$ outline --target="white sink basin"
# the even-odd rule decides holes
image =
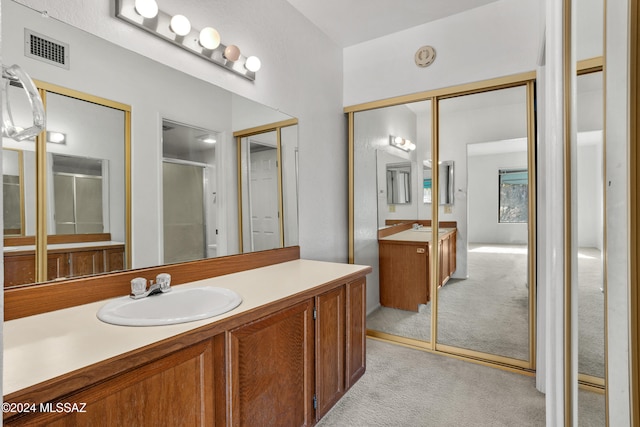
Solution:
[[[241,304],[242,298],[235,292],[225,288],[207,287],[174,289],[169,292],[155,295],[135,300],[127,296],[114,299],[103,306],[97,313],[98,318],[107,323],[126,326],[151,326],[181,323],[204,319],[226,313]]]

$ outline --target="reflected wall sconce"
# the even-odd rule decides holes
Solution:
[[[395,136],[390,135],[389,138],[389,144],[392,146],[407,152],[415,150],[416,146],[410,140]]]
[[[222,67],[253,81],[256,73],[261,68],[261,60],[255,56],[243,56],[238,46],[222,44],[219,32],[211,27],[206,27],[201,30],[194,29],[186,15],[176,15],[172,16],[159,9],[156,0],[117,0],[117,9],[116,16],[123,21],[142,29]]]
[[[52,143],[62,145],[66,144],[66,134],[65,134],[61,132],[51,131],[47,131],[46,134],[46,139],[48,143]]]

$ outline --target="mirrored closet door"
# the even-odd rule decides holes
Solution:
[[[473,354],[477,352],[525,362],[530,360],[531,342],[530,323],[535,283],[530,276],[531,268],[530,214],[533,202],[534,171],[529,168],[533,155],[529,142],[528,85],[513,87],[476,93],[439,100],[439,154],[441,159],[455,164],[455,185],[454,200],[440,208],[439,221],[454,222],[459,236],[456,249],[457,261],[454,276],[438,289],[438,347],[444,350]],[[449,245],[446,239],[440,244],[441,276],[449,275]]]
[[[369,335],[428,349],[488,360],[528,369],[534,369],[533,343],[535,292],[533,236],[536,228],[532,213],[535,207],[534,121],[533,117],[534,73],[428,93],[349,108],[352,188],[351,207],[352,263],[371,265],[374,271],[367,278],[367,327]]]
[[[429,260],[433,253],[431,242],[431,196],[432,192],[430,168],[431,161],[431,100],[424,100],[354,113],[354,263],[372,265],[373,271],[368,278],[368,301],[377,301],[367,319],[367,328],[381,334],[427,342],[431,335],[431,289],[429,281]]]

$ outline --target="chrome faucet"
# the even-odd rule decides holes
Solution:
[[[135,278],[131,280],[131,290],[130,297],[133,299],[139,299],[156,294],[169,292],[171,289],[170,285],[171,279],[170,274],[165,273],[161,273],[156,276],[156,283],[153,283],[153,280],[150,281],[149,287],[147,290],[147,279],[141,277]]]

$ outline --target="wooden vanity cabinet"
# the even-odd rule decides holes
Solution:
[[[346,316],[346,358],[345,374],[346,384],[345,391],[349,389],[364,375],[366,368],[366,279],[363,277],[346,285],[346,305],[347,309]]]
[[[87,403],[83,412],[53,412],[18,414],[4,414],[4,425],[31,425],[71,426],[82,425],[145,426],[169,425],[196,426],[313,426],[365,372],[365,343],[366,279],[362,276],[343,283],[329,284],[316,292],[311,292],[260,308],[238,320],[230,319],[161,342],[64,376],[26,391],[5,397],[8,402],[44,401],[47,408],[55,409],[57,404]]]
[[[316,416],[318,420],[327,413],[352,385],[364,374],[366,367],[366,328],[365,324],[366,308],[366,280],[362,278],[320,295],[315,298],[316,324]]]

